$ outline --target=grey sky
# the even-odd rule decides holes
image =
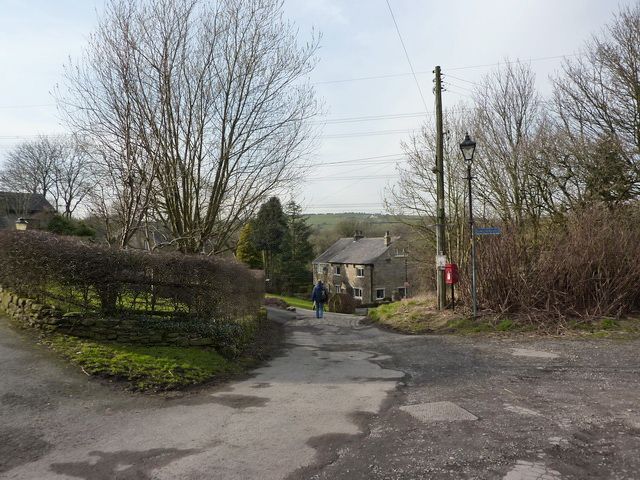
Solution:
[[[286,0],[286,15],[299,26],[301,39],[307,38],[312,26],[322,33],[320,61],[312,79],[327,111],[326,121],[312,162],[318,166],[294,194],[308,212],[331,211],[380,211],[385,185],[394,181],[396,159],[387,156],[388,163],[364,164],[348,160],[401,153],[400,143],[426,119],[418,115],[404,118],[364,120],[359,117],[425,112],[425,109],[412,76],[404,75],[410,71],[385,0]],[[491,67],[460,68],[501,62],[505,58],[525,60],[570,55],[578,52],[591,34],[600,31],[619,6],[635,4],[635,0],[448,0],[389,0],[418,78],[431,120],[433,107],[432,69],[441,64],[449,89],[442,98],[446,107],[468,100],[469,90]],[[64,126],[60,125],[50,92],[61,77],[62,65],[69,56],[77,58],[96,22],[96,11],[102,7],[103,0],[0,0],[0,159],[16,143],[35,135],[65,132]],[[531,61],[542,94],[549,94],[548,76],[561,66],[561,57]],[[388,76],[365,81],[362,77]],[[355,117],[356,121],[340,122]]]

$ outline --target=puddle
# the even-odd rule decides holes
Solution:
[[[531,462],[519,460],[513,469],[507,473],[507,475],[503,477],[503,480],[556,480],[562,478],[560,473],[547,467],[544,463],[538,462]]]
[[[504,409],[521,415],[534,416],[543,416],[539,412],[523,407],[511,405],[509,404],[504,404]]]
[[[518,348],[513,348],[512,356],[517,356],[529,357],[538,358],[545,358],[554,359],[559,357],[559,354],[549,352],[534,350]]]
[[[423,422],[453,421],[472,420],[476,420],[479,418],[452,402],[444,401],[442,402],[426,403],[401,406],[400,410],[410,414],[415,418]]]

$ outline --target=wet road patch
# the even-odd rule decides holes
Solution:
[[[528,349],[520,348],[513,348],[512,355],[515,356],[519,356],[537,358],[543,358],[554,359],[559,357],[559,355],[555,353],[537,350]]]
[[[2,427],[0,430],[0,473],[8,471],[20,465],[26,464],[37,460],[46,454],[53,446],[41,438],[36,429],[22,428],[10,428]]]
[[[211,402],[238,409],[242,409],[252,407],[264,407],[270,399],[265,397],[235,394],[223,394],[211,398]]]
[[[401,406],[399,409],[411,415],[415,418],[425,423],[434,422],[444,422],[477,420],[477,417],[454,403],[447,401],[441,402],[426,403]]]

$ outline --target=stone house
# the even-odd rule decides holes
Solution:
[[[406,246],[400,237],[392,237],[388,231],[384,237],[367,238],[359,231],[353,237],[341,238],[313,261],[313,269],[314,285],[319,280],[323,281],[330,293],[348,293],[364,304],[380,302],[385,300],[403,298],[409,295],[410,273],[407,264]]]
[[[55,209],[46,199],[43,195],[17,192],[0,192],[0,229],[15,229],[15,223],[20,218],[24,218],[28,223],[30,228],[45,228],[55,213]]]

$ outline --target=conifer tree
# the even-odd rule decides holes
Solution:
[[[240,231],[239,238],[236,250],[236,256],[238,260],[244,263],[253,269],[259,269],[263,267],[262,257],[259,251],[256,247],[254,243],[252,222],[248,222]]]
[[[286,205],[287,225],[287,230],[283,240],[283,244],[281,256],[282,276],[282,286],[285,292],[290,294],[295,293],[302,288],[311,284],[312,280],[310,265],[313,255],[313,248],[309,240],[311,232],[310,228],[301,212],[301,207],[293,201]]]
[[[280,200],[276,197],[272,197],[261,206],[253,223],[253,243],[258,251],[262,251],[262,260],[266,277],[270,281],[267,285],[268,291],[277,292],[280,287],[278,279],[278,275],[280,272],[280,261],[279,255],[282,251],[283,239],[287,231],[287,220],[282,208]]]

